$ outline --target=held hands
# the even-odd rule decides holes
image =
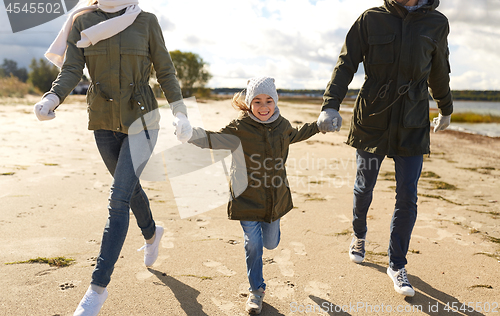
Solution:
[[[319,129],[323,134],[327,132],[329,132],[340,131],[340,130],[342,123],[342,118],[338,112],[337,110],[330,108],[326,108],[325,110],[321,111],[321,112],[318,118],[317,123]]]
[[[175,134],[176,134],[178,140],[183,143],[186,143],[192,136],[193,131],[190,123],[188,119],[185,114],[179,112],[175,114],[175,118],[173,124],[176,128]]]
[[[39,102],[34,105],[34,112],[39,121],[50,120],[55,118],[55,114],[54,109],[61,103],[59,98],[56,94],[50,93],[44,96]]]
[[[434,133],[444,130],[450,125],[451,119],[451,115],[444,116],[440,114],[435,118],[433,120],[433,124],[435,125],[434,129]]]

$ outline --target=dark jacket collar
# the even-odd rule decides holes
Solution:
[[[403,19],[409,12],[405,9],[403,5],[399,4],[396,0],[384,0],[384,7],[390,12],[397,15],[402,17]],[[424,5],[415,12],[430,11],[435,10],[439,5],[439,0],[428,0],[428,4]]]

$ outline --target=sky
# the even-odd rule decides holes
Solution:
[[[383,5],[383,0],[169,0],[139,0],[142,10],[154,13],[160,22],[168,50],[179,50],[197,53],[207,64],[213,77],[208,83],[207,87],[245,87],[247,79],[256,76],[273,76],[279,89],[324,89],[329,81],[347,32],[359,15],[368,8]],[[500,0],[441,0],[438,10],[448,17],[450,25],[449,45],[451,69],[451,89],[456,90],[500,90]],[[0,64],[5,58],[15,60],[19,67],[28,67],[33,58],[41,58],[66,19],[66,15],[44,24],[24,31],[13,33],[4,6],[0,10]],[[349,88],[356,89],[362,85],[364,76],[362,63]]]

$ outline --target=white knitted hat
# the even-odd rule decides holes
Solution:
[[[274,81],[274,78],[268,77],[256,77],[248,80],[247,85],[247,89],[246,93],[245,102],[249,108],[253,99],[258,95],[262,94],[266,94],[270,96],[274,101],[276,106],[278,101],[278,95]]]

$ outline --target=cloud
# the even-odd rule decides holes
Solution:
[[[141,8],[156,15],[164,33],[168,50],[179,50],[197,53],[208,63],[213,76],[209,83],[209,87],[243,87],[249,77],[260,75],[274,76],[280,88],[300,88],[323,89],[329,80],[348,30],[361,13],[369,8],[382,5],[383,0],[358,0],[354,1],[340,0],[215,0],[211,1],[193,0],[176,1],[168,0],[140,0]],[[453,89],[463,89],[472,86],[478,89],[500,89],[495,70],[500,68],[500,31],[497,27],[500,16],[500,6],[492,0],[457,0],[453,1],[441,1],[438,9],[448,17],[450,24],[449,42],[451,51],[450,59],[452,69],[451,80]],[[16,60],[20,66],[28,66],[32,58],[41,58],[63,24],[65,16],[38,27],[12,35],[5,11],[0,10],[0,62],[5,58]],[[363,84],[363,67],[360,67],[350,86],[358,89]]]

